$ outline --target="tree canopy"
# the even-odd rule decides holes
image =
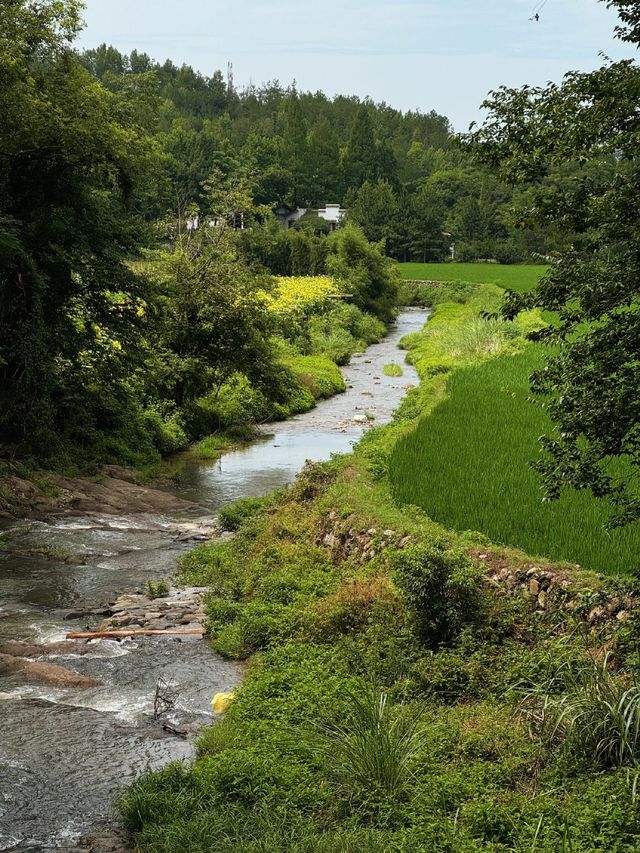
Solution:
[[[640,123],[637,106],[640,95],[640,69],[633,61],[609,62],[591,73],[569,72],[561,83],[540,88],[502,89],[492,93],[485,106],[490,110],[487,122],[470,137],[483,161],[499,170],[504,180],[529,187],[521,214],[535,223],[556,229],[571,241],[534,292],[525,296],[512,294],[507,304],[507,314],[535,305],[553,312],[556,318],[542,336],[554,347],[545,367],[533,377],[533,389],[542,396],[557,426],[556,433],[542,438],[546,456],[538,463],[548,497],[556,497],[564,487],[590,488],[595,495],[609,498],[617,508],[611,523],[622,524],[640,519],[640,398],[637,391],[640,372]],[[618,8],[622,21],[618,36],[639,45],[640,2],[615,2],[607,4]]]
[[[82,387],[86,401],[98,387],[117,394],[123,385],[115,381],[128,371],[127,362],[134,354],[146,296],[145,280],[134,274],[125,261],[143,239],[143,229],[135,209],[139,191],[153,176],[153,145],[130,115],[123,100],[92,78],[69,47],[80,26],[78,2],[36,3],[12,0],[0,7],[0,114],[0,413],[0,428],[4,442],[11,444],[48,442],[51,431],[62,431],[71,408],[78,406],[77,390]],[[104,394],[96,394],[92,402],[98,409],[104,405]]]

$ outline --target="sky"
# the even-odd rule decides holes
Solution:
[[[207,76],[232,62],[236,87],[278,79],[285,86],[295,81],[299,89],[369,97],[400,109],[434,110],[449,117],[456,131],[465,131],[471,122],[481,120],[480,105],[488,92],[500,86],[541,85],[550,80],[559,81],[567,70],[589,70],[602,64],[601,52],[614,59],[636,55],[633,49],[612,37],[618,17],[599,0],[410,0],[146,0],[86,0],[85,27],[78,44],[84,49],[106,42],[127,53],[135,48],[162,62],[168,57],[177,64],[188,63]],[[528,19],[541,6],[539,23]]]

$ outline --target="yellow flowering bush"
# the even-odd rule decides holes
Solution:
[[[338,293],[338,287],[335,281],[329,276],[291,276],[291,277],[276,277],[277,286],[268,298],[268,304],[269,310],[286,313],[293,313],[300,309],[308,308],[319,304],[325,301],[329,295]]]

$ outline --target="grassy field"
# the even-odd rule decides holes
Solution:
[[[434,520],[458,530],[478,530],[494,541],[522,548],[530,554],[577,563],[589,569],[611,573],[639,566],[640,530],[632,528],[606,532],[603,527],[607,517],[607,506],[585,492],[564,494],[558,502],[542,503],[539,478],[529,465],[539,455],[538,437],[551,427],[546,412],[530,401],[528,376],[542,362],[543,352],[531,344],[520,354],[504,356],[454,373],[447,384],[448,397],[427,417],[422,419],[416,430],[398,443],[390,468],[395,494],[402,502],[423,507]]]
[[[457,281],[464,281],[472,283],[492,283],[511,290],[526,291],[535,286],[547,267],[540,265],[510,265],[488,264],[458,263],[400,263],[398,267],[401,277],[406,280]]]

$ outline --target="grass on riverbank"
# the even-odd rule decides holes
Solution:
[[[144,777],[121,796],[120,809],[141,853],[208,853],[219,848],[246,853],[505,853],[632,852],[640,840],[640,809],[633,786],[638,746],[601,711],[587,719],[605,724],[614,749],[606,754],[592,747],[600,731],[577,720],[575,727],[541,725],[540,708],[597,706],[601,647],[624,671],[634,647],[635,620],[608,618],[607,604],[621,609],[626,589],[584,574],[537,569],[546,599],[531,594],[528,560],[521,554],[445,531],[417,507],[398,507],[391,493],[388,473],[397,439],[415,429],[417,419],[442,400],[451,368],[522,349],[521,331],[541,320],[532,314],[513,324],[482,321],[477,314],[500,297],[492,287],[475,292],[470,303],[441,306],[425,332],[408,339],[423,382],[407,396],[393,425],[369,432],[351,455],[307,468],[292,487],[268,499],[246,503],[229,514],[229,525],[239,530],[234,541],[207,543],[183,559],[181,580],[210,586],[207,608],[213,646],[228,657],[252,658],[245,681],[222,721],[202,734],[195,766],[174,765]],[[482,564],[467,553],[473,543],[497,572],[508,571],[512,583],[483,582]],[[605,680],[609,696],[622,695],[634,677],[611,672]],[[593,607],[606,615],[590,620]]]
[[[354,306],[329,300],[323,288],[330,279],[313,278],[306,285],[302,276],[282,286],[287,296],[286,305],[273,313],[278,317],[272,340],[278,363],[289,378],[285,383],[286,393],[274,399],[267,388],[259,390],[240,374],[233,375],[218,391],[200,399],[193,408],[192,419],[203,433],[208,428],[223,433],[248,425],[285,419],[313,408],[318,400],[327,398],[346,390],[338,365],[348,364],[352,354],[381,339],[387,332],[381,321]],[[293,299],[292,290],[299,287],[298,299]]]
[[[459,281],[480,284],[494,284],[512,290],[525,291],[533,288],[547,269],[545,265],[512,265],[465,263],[400,263],[397,267],[402,278],[406,280],[419,280],[452,282]]]

